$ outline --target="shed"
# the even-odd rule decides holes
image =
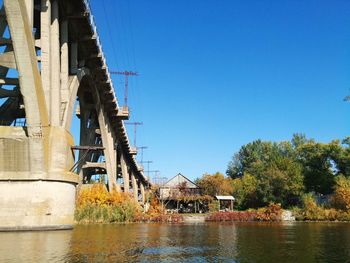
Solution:
[[[229,204],[229,208],[232,212],[233,208],[233,203],[235,199],[233,196],[222,196],[218,195],[214,197],[219,201],[219,210],[225,210],[227,209],[227,205]],[[223,207],[224,209],[221,208]]]
[[[179,173],[168,181],[164,185],[160,187],[160,199],[163,200],[170,199],[177,196],[181,194],[181,191],[186,193],[188,195],[200,195],[200,188],[196,184],[180,173]]]

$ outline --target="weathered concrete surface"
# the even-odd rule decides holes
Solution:
[[[71,148],[73,144],[73,137],[61,127],[50,127],[42,128],[42,133],[40,137],[28,137],[26,131],[23,127],[0,126],[0,201],[0,230],[19,229],[56,229],[65,228],[72,225],[74,221],[74,214],[76,187],[78,180],[78,175],[68,171],[73,165],[74,158]],[[41,153],[31,151],[31,144],[34,142],[41,147],[36,149],[43,149]],[[34,167],[30,164],[37,162]]]
[[[0,202],[0,230],[16,230],[41,229],[57,229],[71,227],[74,221],[75,195],[75,184],[66,182],[34,181],[0,181],[0,191],[1,195]]]

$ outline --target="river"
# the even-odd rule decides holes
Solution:
[[[241,263],[248,262],[294,262],[350,262],[350,223],[307,223],[303,222],[285,223],[255,223],[218,223],[196,224],[128,224],[92,225],[78,225],[72,230],[32,232],[6,232],[0,233],[0,262],[237,262]]]

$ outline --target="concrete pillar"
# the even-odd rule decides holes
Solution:
[[[68,44],[68,21],[66,20],[61,22],[60,27],[60,41],[61,57],[60,78],[61,100],[61,109],[60,107],[61,122],[63,125],[65,110],[68,104],[70,99],[69,82],[69,65]]]
[[[115,164],[115,179],[117,182],[118,172],[118,158],[119,160],[118,153],[118,143],[116,138],[114,136],[113,141],[114,146]],[[120,184],[116,182],[116,188],[117,192],[122,192],[121,187],[121,185]]]
[[[60,108],[61,104],[60,81],[60,73],[61,69],[60,62],[60,56],[59,23],[59,9],[57,0],[53,0],[51,8],[52,8],[51,19],[51,46],[50,44],[51,50],[51,83],[50,106],[50,120],[51,126],[59,126],[61,118],[60,117],[61,112]]]
[[[30,137],[22,127],[0,126],[0,156],[0,191],[1,195],[0,202],[0,230],[27,229],[48,229],[71,228],[74,222],[74,216],[76,185],[79,180],[78,175],[74,174],[69,171],[74,164],[74,160],[71,149],[73,142],[73,138],[65,129],[58,127],[43,127],[42,137]],[[33,149],[33,144],[41,144],[46,148],[40,153]]]
[[[104,154],[106,163],[106,167],[108,179],[108,184],[110,193],[114,187],[116,190],[117,184],[116,180],[117,172],[117,163],[115,151],[114,146],[114,142],[112,132],[112,128],[109,122],[105,111],[98,98],[96,98],[97,102],[98,120],[101,134],[102,142],[104,148]],[[96,94],[98,97],[97,91]]]
[[[140,188],[142,200],[143,205],[146,201],[146,198],[144,184],[143,182],[140,182]]]
[[[72,42],[70,46],[70,74],[77,74],[78,70],[78,43],[76,42]]]
[[[50,47],[51,41],[51,0],[41,0],[41,19],[40,17],[41,24],[40,28],[41,30],[40,34],[41,36],[40,40],[41,50],[41,77],[45,98],[46,103],[48,111],[50,110],[51,86],[51,57],[50,53],[51,49]]]
[[[96,140],[96,135],[95,131],[97,128],[97,123],[98,121],[94,110],[90,108],[85,105],[83,100],[82,99],[79,101],[80,105],[80,145],[86,146],[87,145],[94,145]],[[86,161],[94,161],[90,159],[92,156],[92,152],[85,156],[85,162]],[[79,150],[79,160],[81,159],[83,155],[85,155],[85,150],[81,150],[80,152]],[[83,164],[82,162],[77,168],[77,172],[79,172]],[[90,122],[89,127],[88,126],[88,122]]]
[[[26,8],[27,10],[29,23],[30,27],[33,27],[33,22],[34,10],[33,6],[34,8],[33,0],[25,0]]]
[[[129,193],[129,189],[130,179],[128,169],[126,162],[125,157],[123,153],[121,153],[120,159],[121,163],[121,167],[123,179],[124,185],[124,191],[125,193]]]
[[[131,172],[130,175],[131,175],[131,179],[133,192],[133,196],[136,202],[137,200],[138,202],[138,186],[136,178],[133,172]]]

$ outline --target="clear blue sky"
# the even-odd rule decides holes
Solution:
[[[138,128],[137,138],[138,146],[149,146],[144,155],[144,160],[153,160],[152,170],[160,170],[162,176],[171,177],[180,172],[192,179],[199,177],[204,173],[224,172],[232,156],[242,145],[259,138],[265,140],[289,140],[293,133],[300,132],[317,140],[326,142],[336,138],[344,138],[350,134],[350,103],[343,102],[343,98],[350,93],[350,1],[294,0],[286,1],[232,0],[179,0],[173,1],[157,0],[90,0],[97,27],[110,70],[137,70],[141,75],[130,80],[129,104],[132,109],[132,121],[143,121],[144,125]],[[120,103],[123,97],[123,78],[112,76]],[[129,126],[129,133],[132,140],[132,130]]]

